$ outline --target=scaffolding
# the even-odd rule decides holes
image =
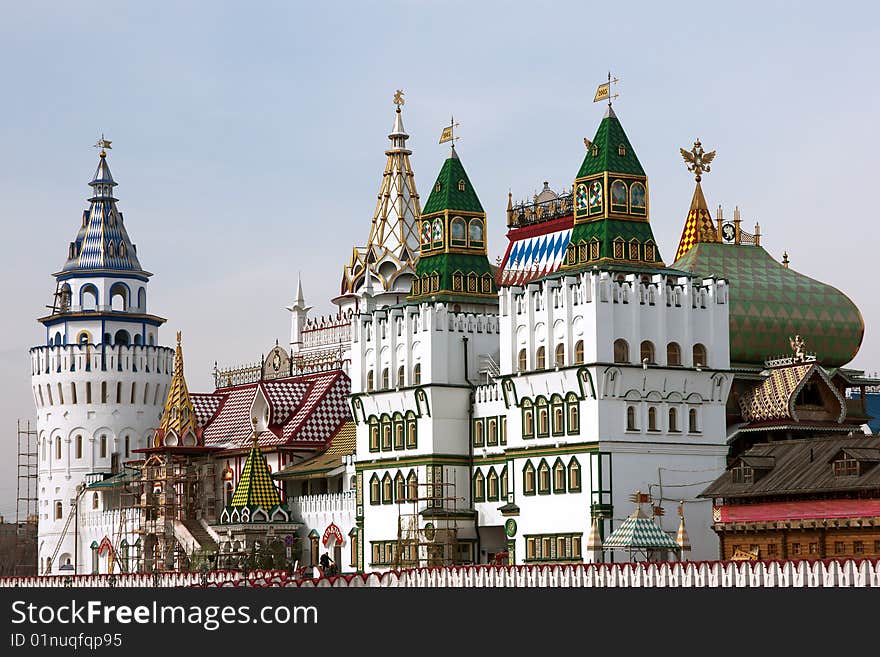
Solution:
[[[393,568],[398,569],[454,565],[461,562],[461,549],[458,522],[460,515],[457,503],[465,500],[455,495],[455,471],[452,472],[452,481],[447,481],[440,466],[428,466],[428,481],[424,483],[418,482],[406,482],[406,496],[400,496],[398,491],[398,510],[397,539],[391,561]]]
[[[17,422],[17,471],[16,494],[16,537],[14,574],[20,576],[36,575],[37,571],[37,551],[38,497],[38,463],[37,432],[28,419],[24,425],[20,419]]]
[[[200,519],[215,519],[217,514],[217,500],[214,488],[214,460],[204,455],[152,453],[144,462],[141,471],[139,500],[134,506],[139,509],[139,522],[136,531],[141,548],[138,557],[138,569],[144,572],[160,570],[189,570],[192,551],[188,554],[180,543],[181,525],[204,550],[216,551],[216,544],[200,524]],[[120,530],[117,537],[125,533]]]

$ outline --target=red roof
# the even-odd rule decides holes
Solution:
[[[744,522],[820,518],[876,517],[880,515],[880,499],[829,499],[825,500],[815,500],[738,505],[726,504],[715,508],[717,522]]]
[[[202,428],[205,446],[229,449],[244,449],[250,447],[252,434],[252,406],[259,389],[268,402],[270,413],[269,427],[257,437],[261,448],[283,446],[324,447],[344,424],[352,420],[347,398],[350,393],[350,379],[340,370],[325,372],[245,384],[219,389],[212,393],[192,393],[191,397],[197,417],[198,426]]]

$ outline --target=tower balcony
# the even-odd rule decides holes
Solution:
[[[30,349],[32,368],[32,376],[49,375],[71,372],[139,372],[170,375],[173,370],[174,349],[161,346],[139,345],[69,344],[63,345],[34,347]]]

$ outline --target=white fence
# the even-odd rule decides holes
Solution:
[[[483,587],[658,587],[677,588],[824,587],[880,587],[880,559],[807,561],[709,562],[507,566],[471,566],[418,569],[311,579],[294,579],[285,571],[253,571],[246,575],[240,572],[224,571],[177,573],[61,576],[0,578],[0,586],[7,587],[189,587],[193,586],[250,587],[451,587],[460,588]]]

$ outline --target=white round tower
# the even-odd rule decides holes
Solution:
[[[158,329],[166,320],[147,312],[147,288],[151,274],[142,269],[113,196],[114,183],[106,159],[107,142],[101,137],[99,166],[90,184],[93,192],[76,239],[70,243],[67,261],[61,271],[54,274],[57,280],[51,314],[38,319],[46,328],[45,344],[30,349],[33,391],[37,412],[39,480],[38,573],[43,574],[88,574],[99,569],[98,553],[108,553],[120,520],[119,491],[112,488],[85,491],[85,487],[123,469],[125,461],[137,458],[133,450],[151,445],[152,434],[159,422],[173,367],[174,349],[158,346]],[[105,572],[110,562],[104,557],[101,572]]]

